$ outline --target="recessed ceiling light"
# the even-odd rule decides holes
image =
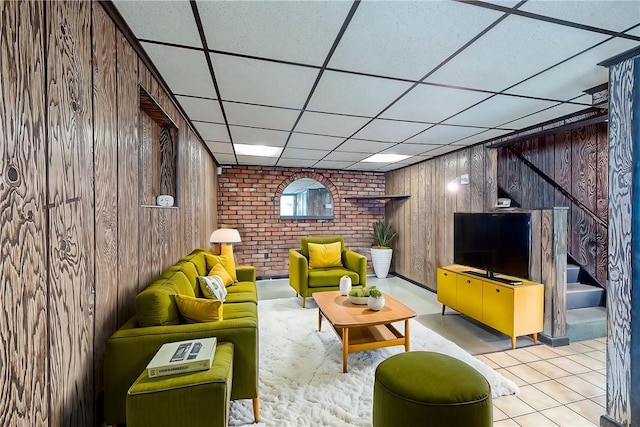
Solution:
[[[277,147],[261,145],[243,144],[233,144],[237,155],[259,156],[262,157],[278,157],[282,151],[282,147]]]
[[[364,162],[390,163],[396,162],[411,157],[410,155],[390,154],[376,154],[361,161]]]

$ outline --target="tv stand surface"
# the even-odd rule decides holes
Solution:
[[[503,283],[510,285],[521,285],[523,282],[520,280],[508,279],[500,277],[495,275],[491,276],[489,276],[485,273],[470,270],[468,271],[464,271],[465,274],[469,274],[480,277],[485,278],[492,281],[495,281]]]
[[[446,306],[472,318],[511,337],[512,348],[516,348],[516,337],[531,334],[534,342],[537,342],[537,334],[543,330],[544,294],[544,285],[523,279],[520,286],[512,286],[513,279],[489,277],[484,272],[473,270],[467,266],[451,265],[437,268],[437,300],[443,304],[442,315],[444,315]]]

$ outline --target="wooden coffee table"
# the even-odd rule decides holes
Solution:
[[[348,353],[404,344],[405,351],[410,351],[409,319],[415,317],[416,313],[411,309],[395,299],[385,294],[385,306],[381,311],[370,310],[367,305],[356,305],[350,302],[348,297],[341,295],[339,291],[313,293],[313,297],[319,308],[318,330],[321,331],[322,317],[327,319],[342,342],[343,364],[343,373],[348,372]],[[397,330],[392,324],[404,320],[404,335]]]

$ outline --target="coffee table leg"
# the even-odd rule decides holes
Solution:
[[[343,350],[343,373],[347,373],[348,371],[348,334],[349,329],[344,327],[342,336],[343,340],[342,344]]]
[[[318,309],[318,331],[321,331],[322,317],[322,313],[320,309]]]
[[[405,322],[405,347],[405,351],[408,352],[410,351],[410,334],[409,319],[406,319]]]

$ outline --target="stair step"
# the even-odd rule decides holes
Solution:
[[[567,319],[567,335],[571,342],[603,337],[606,337],[607,331],[607,313],[605,307],[590,307],[577,309],[567,310],[566,321]]]
[[[578,282],[578,277],[580,270],[580,266],[573,264],[567,264],[567,283],[571,283]]]
[[[578,284],[568,284],[567,287],[566,298],[567,310],[584,308],[604,306],[605,302],[605,296],[604,289],[594,286],[577,283]]]

